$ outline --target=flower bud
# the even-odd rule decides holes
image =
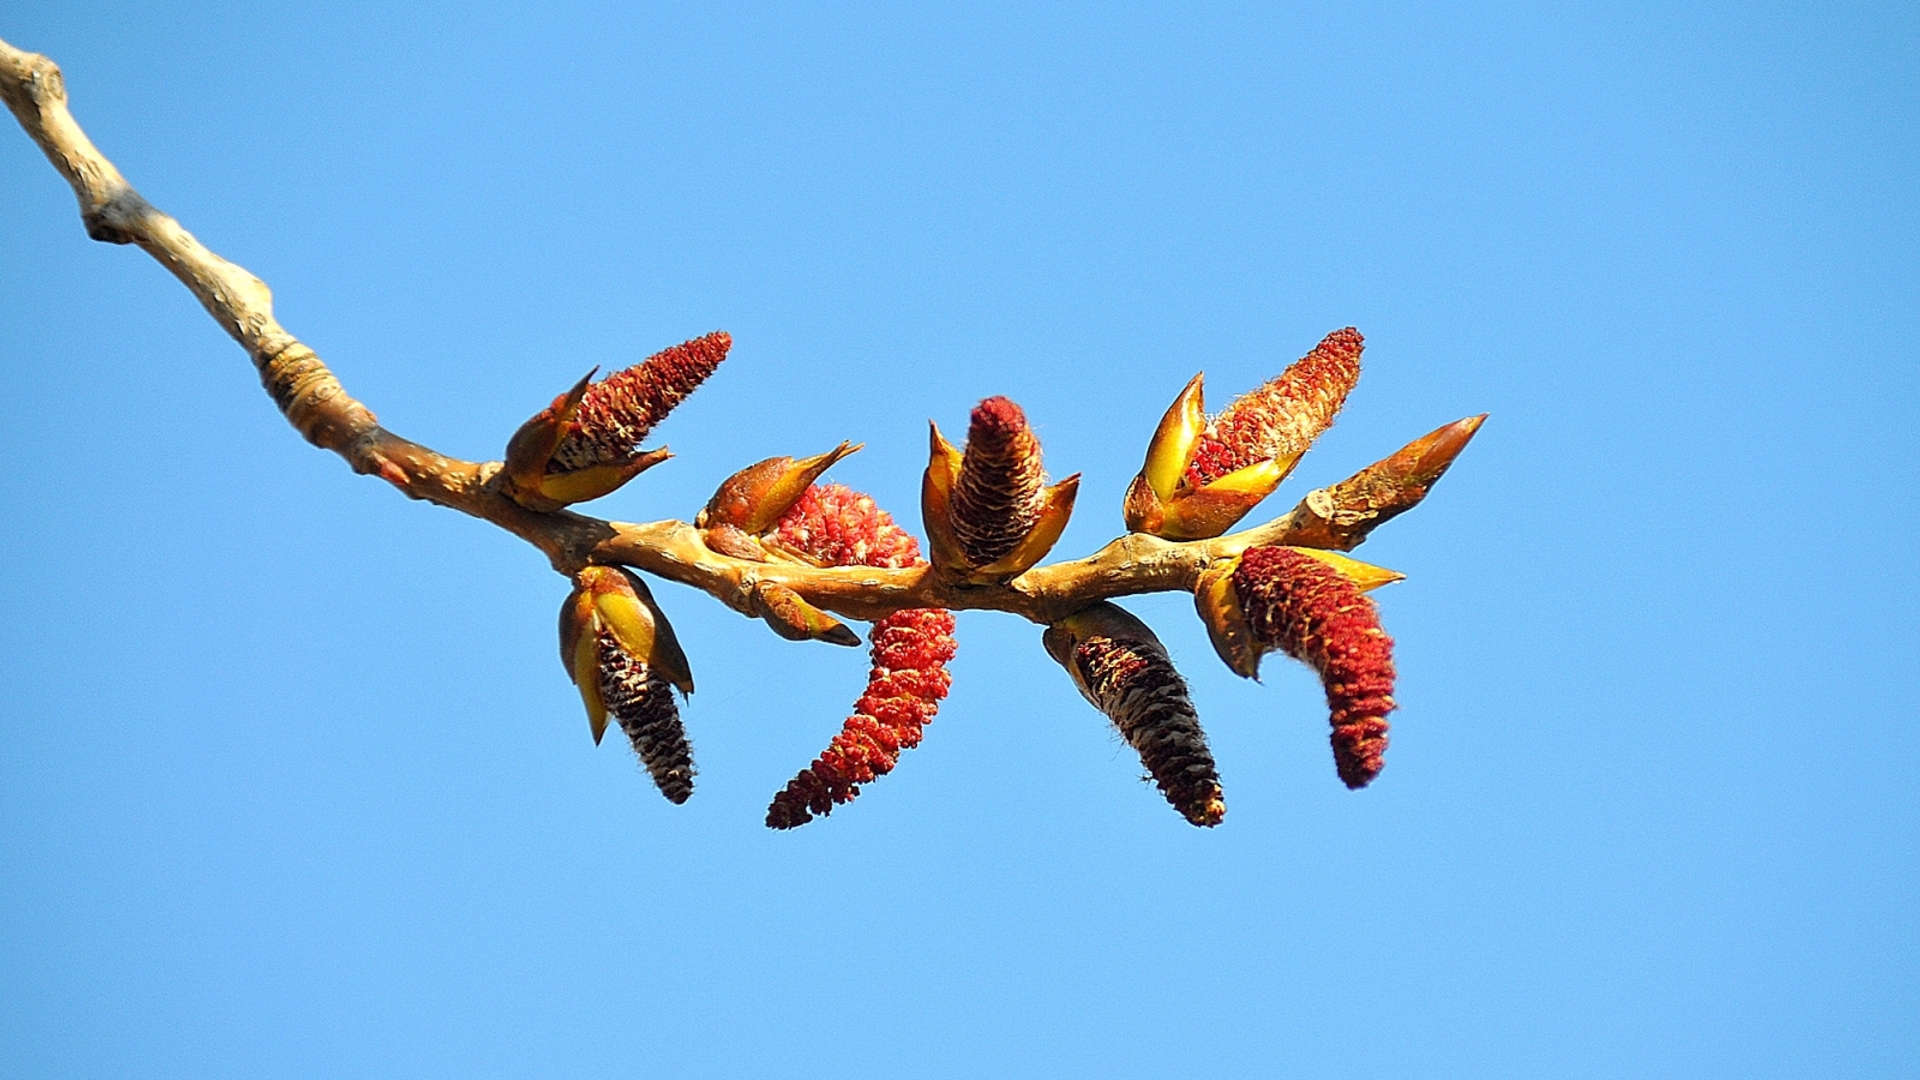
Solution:
[[[1226,812],[1215,764],[1184,682],[1159,641],[1145,624],[1113,603],[1100,602],[1048,628],[1042,637],[1045,648],[1067,671],[1084,697],[1111,720],[1124,739],[1135,749],[1168,802],[1193,825],[1209,827],[1219,824]]]
[[[691,751],[671,690],[690,695],[694,687],[686,659],[665,617],[640,577],[619,567],[589,566],[575,576],[575,587],[562,608],[560,624],[562,660],[583,698],[595,743],[599,743],[611,714],[629,737],[638,756],[660,790],[671,801],[682,804],[691,795],[694,772]]]
[[[766,820],[769,828],[795,828],[856,797],[861,786],[892,770],[901,751],[919,745],[922,727],[933,719],[952,681],[944,666],[955,654],[953,615],[943,609],[907,609],[875,622],[869,636],[872,663],[866,691],[825,751],[773,798]],[[917,543],[868,497],[838,484],[809,487],[782,517],[765,543],[769,550],[821,566],[903,567],[922,564]]]
[[[1050,487],[1044,487],[1040,448],[1019,405],[1001,396],[984,400],[972,413],[965,453],[956,453],[934,426],[930,461],[923,487],[923,511],[932,544],[935,566],[973,582],[1006,581],[1037,564],[1064,531],[1077,493],[1079,474]]]
[[[1487,419],[1483,414],[1450,423],[1412,442],[1389,457],[1370,466],[1336,485],[1310,493],[1303,506],[1309,512],[1294,533],[1305,543],[1345,550],[1358,546],[1374,528],[1419,504]]]
[[[1396,708],[1392,695],[1395,674],[1391,658],[1392,643],[1381,627],[1375,607],[1355,583],[1331,565],[1299,548],[1257,547],[1244,552],[1232,577],[1233,591],[1246,632],[1260,651],[1278,650],[1308,665],[1321,676],[1330,709],[1331,739],[1338,774],[1350,789],[1363,787],[1380,772],[1387,743],[1387,713]]]
[[[694,524],[703,529],[732,525],[748,535],[758,535],[773,526],[818,477],[839,460],[859,450],[863,446],[844,441],[829,452],[798,460],[786,456],[767,459],[736,473],[721,484],[707,505],[696,518]]]
[[[725,332],[716,332],[669,349],[595,384],[591,374],[520,428],[508,445],[505,473],[508,493],[526,508],[544,512],[606,495],[639,473],[670,456],[664,449],[642,452],[637,447],[656,424],[707,377],[725,357],[732,341]]]

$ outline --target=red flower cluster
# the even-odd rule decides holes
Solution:
[[[922,727],[932,720],[952,681],[944,666],[955,654],[953,613],[943,609],[907,609],[876,621],[869,636],[872,664],[866,690],[827,749],[773,798],[765,822],[776,830],[797,827],[858,796],[859,786],[891,771],[901,751],[919,745]],[[903,567],[920,563],[918,543],[868,497],[838,484],[810,487],[776,525],[773,543],[825,565]]]
[[[725,331],[718,331],[659,352],[640,364],[618,372],[587,387],[574,416],[574,426],[559,443],[548,465],[549,471],[566,472],[598,465],[615,465],[627,462],[645,436],[716,369],[730,350],[731,338]]]
[[[1261,387],[1238,398],[1210,423],[1195,447],[1187,475],[1188,484],[1195,489],[1248,465],[1303,453],[1331,423],[1359,376],[1363,337],[1350,326],[1327,335],[1311,352]]]
[[[1382,770],[1389,726],[1384,716],[1396,707],[1392,694],[1395,676],[1391,657],[1392,641],[1381,628],[1375,606],[1351,580],[1319,560],[1283,547],[1248,549],[1233,576],[1233,586],[1251,636],[1266,649],[1278,649],[1313,668],[1322,678],[1330,708],[1331,738],[1338,774],[1350,789],[1364,787]]]

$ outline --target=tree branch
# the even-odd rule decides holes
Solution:
[[[1351,550],[1374,525],[1418,502],[1418,495],[1384,508],[1375,472],[1394,464],[1407,450],[1343,485],[1313,492],[1289,513],[1265,525],[1209,540],[1174,542],[1137,532],[1115,539],[1089,558],[1036,567],[1004,584],[966,585],[947,580],[930,567],[887,569],[756,562],[724,555],[707,546],[699,529],[680,520],[628,525],[566,511],[537,514],[506,496],[500,462],[476,463],[443,455],[385,430],[366,406],[351,396],[314,352],[279,325],[273,314],[271,291],[257,276],[209,251],[174,219],[150,205],[92,143],[70,114],[61,71],[51,60],[0,41],[0,97],[74,190],[88,236],[104,242],[138,245],[174,274],[252,358],[265,389],[305,440],[341,455],[356,472],[380,476],[408,496],[451,508],[497,525],[542,550],[557,571],[569,575],[590,564],[628,565],[706,592],[736,610],[753,615],[753,587],[764,581],[787,586],[815,606],[867,622],[907,608],[996,609],[1048,625],[1104,599],[1150,592],[1192,590],[1203,571],[1252,547],[1300,543]]]

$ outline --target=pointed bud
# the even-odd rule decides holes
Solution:
[[[789,640],[819,640],[839,645],[858,646],[860,637],[838,620],[810,604],[790,588],[775,583],[761,581],[754,586],[752,596],[756,613],[779,635]]]
[[[1218,774],[1184,682],[1159,641],[1145,624],[1113,603],[1101,602],[1051,626],[1042,637],[1045,648],[1067,671],[1085,698],[1110,719],[1137,754],[1169,803],[1193,825],[1210,827],[1221,823],[1225,810]]]
[[[656,785],[669,800],[682,804],[691,794],[694,771],[688,742],[671,692],[674,688],[691,695],[693,684],[684,653],[644,582],[628,570],[592,565],[575,576],[575,587],[561,610],[562,661],[582,695],[596,744],[603,734],[609,714],[621,725]]]
[[[869,635],[872,662],[867,689],[825,751],[775,796],[768,810],[767,825],[778,830],[797,827],[856,797],[861,786],[892,770],[901,751],[919,744],[922,728],[934,718],[952,680],[944,667],[955,651],[953,615],[943,609],[907,609],[878,620]],[[868,497],[837,484],[809,487],[783,516],[767,542],[769,548],[815,565],[897,567],[923,565],[917,543]]]
[[[1257,546],[1244,553],[1231,580],[1247,633],[1261,650],[1279,650],[1313,668],[1322,678],[1330,710],[1331,738],[1338,774],[1350,789],[1365,786],[1380,772],[1387,743],[1387,713],[1396,707],[1391,695],[1395,676],[1391,658],[1392,643],[1380,626],[1376,609],[1356,585],[1332,566],[1298,549]]]
[[[521,427],[509,443],[505,473],[508,494],[528,509],[544,512],[611,493],[640,472],[669,457],[665,449],[641,452],[637,445],[662,418],[701,383],[724,358],[732,340],[723,332],[717,332],[664,351],[598,383],[590,383],[592,373]]]
[[[1328,335],[1312,351],[1273,380],[1236,400],[1211,423],[1196,445],[1188,472],[1189,485],[1196,488],[1262,460],[1296,461],[1330,425],[1359,376],[1363,339],[1351,326]]]
[[[1342,482],[1310,494],[1304,504],[1311,515],[1295,534],[1306,544],[1348,550],[1360,544],[1374,528],[1419,504],[1481,427],[1487,413],[1443,426]]]
[[[695,519],[695,526],[702,528],[731,525],[750,535],[757,535],[771,528],[815,480],[836,462],[860,449],[861,445],[843,442],[829,452],[796,461],[790,457],[770,458],[740,471],[723,482],[707,505]]]

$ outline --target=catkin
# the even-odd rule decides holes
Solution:
[[[602,629],[598,637],[600,660],[600,691],[607,709],[629,738],[640,761],[664,796],[675,804],[684,804],[692,793],[695,772],[690,745],[668,682],[647,663],[627,654],[611,631]]]
[[[731,344],[730,335],[721,330],[659,352],[640,364],[615,373],[588,387],[574,416],[574,427],[558,445],[548,465],[549,472],[566,472],[597,465],[615,465],[629,462],[642,439],[676,406],[689,395],[724,361]]]
[[[1363,337],[1350,326],[1327,335],[1313,350],[1264,385],[1238,398],[1210,423],[1196,446],[1187,474],[1188,484],[1198,487],[1236,470],[1270,459],[1292,456],[1305,451],[1330,425],[1359,377]]]
[[[1266,649],[1277,649],[1313,668],[1322,678],[1330,711],[1331,741],[1338,775],[1349,788],[1362,788],[1380,773],[1388,740],[1386,714],[1395,708],[1392,642],[1381,627],[1375,606],[1352,581],[1317,559],[1283,547],[1248,549],[1234,575],[1233,584],[1251,635]]]

